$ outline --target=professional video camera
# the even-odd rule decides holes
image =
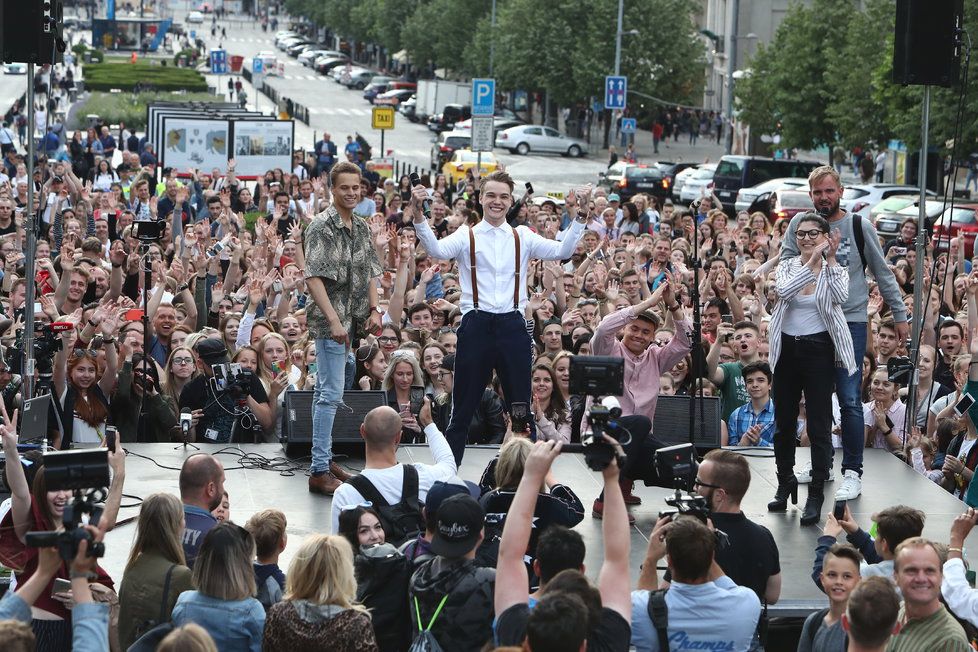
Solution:
[[[141,248],[158,241],[162,238],[165,230],[166,219],[137,220],[133,224],[132,235],[140,241]],[[140,254],[146,253],[141,250]]]
[[[46,324],[35,321],[33,348],[34,357],[41,385],[49,385],[53,372],[53,359],[56,353],[62,349],[61,333],[75,328],[72,324],[65,322]],[[14,346],[6,350],[7,361],[11,369],[22,369],[25,351],[23,329],[17,332]]]
[[[709,507],[705,497],[691,493],[697,471],[696,450],[691,444],[685,443],[658,449],[655,454],[654,461],[662,485],[671,484],[676,493],[665,501],[672,509],[660,511],[659,517],[682,515],[693,515],[705,524],[709,515]]]
[[[234,399],[239,402],[246,400],[251,390],[254,375],[250,370],[243,368],[237,363],[213,365],[215,387],[219,391],[226,392]]]
[[[905,356],[891,357],[887,362],[887,367],[888,381],[894,383],[906,386],[910,384],[913,378],[914,366],[909,357]]]
[[[609,465],[615,454],[615,448],[603,439],[603,435],[608,435],[624,446],[631,443],[631,433],[617,423],[621,410],[617,397],[624,393],[624,358],[597,356],[576,356],[571,359],[570,372],[570,393],[588,395],[595,399],[604,396],[599,402],[593,404],[587,414],[587,421],[592,433],[582,437],[582,444],[566,444],[562,447],[561,452],[583,452],[588,467],[596,471],[601,471]],[[619,460],[619,465],[624,464],[624,460]]]
[[[102,508],[96,505],[105,500],[107,487],[111,481],[107,455],[109,450],[101,448],[47,453],[43,455],[44,477],[48,491],[71,490],[74,494],[74,500],[65,507],[63,514],[64,531],[27,532],[26,545],[33,547],[57,547],[62,559],[70,561],[77,555],[79,543],[84,540],[88,541],[87,556],[92,557],[103,557],[105,552],[104,543],[94,543],[91,533],[80,526],[84,515],[89,514],[88,524],[97,525],[102,516]],[[84,493],[87,488],[92,490]]]

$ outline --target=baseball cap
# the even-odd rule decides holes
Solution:
[[[652,324],[654,328],[658,328],[661,322],[658,316],[654,314],[651,310],[646,310],[641,312],[635,316],[636,319],[640,319],[648,322]]]
[[[200,340],[196,345],[196,350],[200,358],[209,365],[224,364],[228,364],[228,354],[225,344],[220,340],[210,338],[206,338]]]
[[[485,512],[476,499],[467,494],[455,495],[444,499],[437,511],[436,528],[431,543],[431,550],[437,555],[449,558],[460,558],[472,551],[478,543],[485,524]]]
[[[424,507],[427,513],[433,515],[437,514],[439,508],[444,501],[449,498],[456,495],[471,495],[471,489],[458,478],[454,481],[437,481],[433,483],[426,496]]]
[[[609,202],[620,202],[620,196],[616,193],[611,193],[607,198]]]

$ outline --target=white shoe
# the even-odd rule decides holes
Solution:
[[[811,474],[812,470],[812,466],[810,462],[805,464],[800,470],[795,472],[795,476],[798,484],[807,484],[811,482],[812,478]],[[825,482],[835,482],[834,468],[829,468],[829,476]]]
[[[858,497],[861,493],[861,479],[858,473],[853,470],[846,470],[843,475],[842,483],[835,493],[835,500],[852,500]]]

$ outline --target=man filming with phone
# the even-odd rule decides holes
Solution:
[[[417,183],[412,190],[412,202],[404,213],[413,217],[418,238],[432,259],[458,261],[462,294],[460,305],[463,316],[459,329],[452,400],[454,408],[446,436],[457,463],[461,462],[472,417],[480,402],[493,370],[499,374],[508,412],[513,402],[529,403],[531,399],[530,376],[532,344],[524,316],[527,299],[526,279],[531,259],[563,260],[571,257],[587,223],[590,186],[578,197],[574,192],[568,195],[565,207],[577,217],[561,243],[546,239],[524,226],[512,227],[505,221],[513,201],[514,182],[506,172],[498,170],[482,178],[480,198],[484,219],[474,226],[464,225],[445,238],[438,241],[427,220],[430,204],[426,188]]]

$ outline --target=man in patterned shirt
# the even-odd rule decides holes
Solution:
[[[355,216],[352,211],[361,198],[362,181],[360,169],[352,163],[342,162],[332,167],[329,175],[333,202],[329,208],[315,217],[304,235],[307,288],[313,301],[307,306],[307,324],[310,335],[316,342],[317,373],[313,407],[313,441],[309,491],[330,496],[349,476],[331,461],[332,430],[337,406],[342,403],[348,350],[352,342],[370,328],[380,330],[380,315],[377,311],[378,293],[374,280],[383,271],[373,247],[367,222]]]

